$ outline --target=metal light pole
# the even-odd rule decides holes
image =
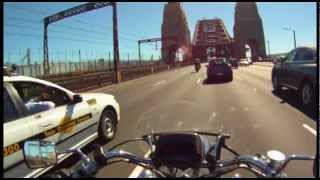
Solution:
[[[267,44],[268,42],[268,46],[269,58],[271,54],[270,53],[270,41],[268,39]]]
[[[295,30],[293,30],[294,42],[294,46],[296,49],[296,41]]]
[[[112,5],[113,11],[113,48],[114,52],[113,54],[114,58],[114,62],[115,78],[115,83],[119,83],[121,80],[120,64],[119,59],[119,52],[118,35],[118,31],[117,14],[117,5],[115,1]]]
[[[138,41],[138,45],[139,59],[139,63],[141,66],[141,51],[140,47],[141,45],[140,41]]]
[[[79,48],[79,60],[80,70],[81,72],[81,64],[82,66],[81,59],[81,50]]]
[[[283,27],[285,28],[281,28],[285,30],[292,31],[293,32],[294,40],[294,48],[296,48],[296,41],[295,30],[289,28]]]
[[[44,35],[43,50],[44,48],[43,55],[43,60],[44,58],[43,64],[43,68],[44,74],[49,74],[50,72],[49,58],[48,51],[48,37],[47,32],[48,24],[49,24],[47,19],[45,19],[44,22]]]

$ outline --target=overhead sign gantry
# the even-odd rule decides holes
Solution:
[[[113,40],[114,58],[115,80],[117,84],[120,80],[119,61],[119,51],[118,42],[117,9],[116,2],[90,2],[65,10],[44,18],[44,45],[43,43],[44,49],[44,62],[43,66],[45,75],[50,73],[49,59],[48,50],[48,38],[47,33],[48,25],[50,24],[69,17],[73,16],[90,11],[101,8],[109,6],[112,6],[113,10]]]
[[[138,44],[139,58],[140,64],[141,62],[141,50],[140,48],[142,47],[140,47],[142,43],[156,42],[156,49],[157,47],[157,41],[174,41],[176,45],[178,44],[177,39],[176,37],[164,37],[160,38],[152,38],[148,39],[138,40]]]

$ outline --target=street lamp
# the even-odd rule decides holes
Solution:
[[[269,40],[267,41],[268,45],[268,50],[269,54],[268,52],[269,55],[269,59],[270,57],[270,41]]]
[[[293,32],[294,40],[294,48],[296,48],[296,41],[295,30],[289,28],[283,27],[285,28],[281,28],[285,30],[292,31]]]

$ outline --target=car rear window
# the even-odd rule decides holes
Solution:
[[[224,59],[216,59],[209,62],[210,67],[211,66],[223,64],[226,64],[226,60]]]

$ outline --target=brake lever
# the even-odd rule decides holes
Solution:
[[[207,156],[206,154],[206,159],[209,164],[209,169],[211,172],[215,171],[218,159],[219,161],[220,159],[222,146],[223,148],[225,144],[225,136],[221,135],[220,134],[217,138],[217,140],[214,146],[211,147],[208,151]]]
[[[94,160],[98,163],[100,164],[98,165],[106,165],[108,164],[107,159],[104,153],[102,146],[99,144],[95,144],[91,147],[94,149]]]
[[[75,168],[77,169],[73,171],[71,176],[72,178],[87,177],[93,177],[96,173],[98,170],[98,165],[96,161],[92,160],[89,158],[84,159],[84,155],[81,159],[81,162],[78,168]]]
[[[152,135],[148,134],[150,135],[147,135],[146,139],[148,143],[148,144],[150,147],[151,153],[155,152],[154,140]]]

